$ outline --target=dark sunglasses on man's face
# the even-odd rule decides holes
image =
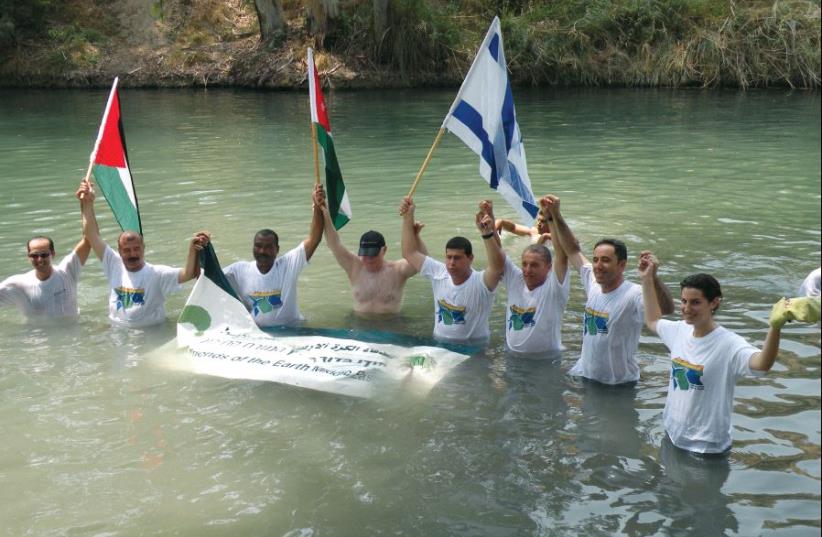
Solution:
[[[33,252],[28,254],[28,257],[32,259],[40,258],[43,259],[50,257],[51,254],[48,252]]]

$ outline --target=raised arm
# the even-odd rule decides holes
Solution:
[[[796,298],[783,298],[774,305],[769,317],[770,327],[761,351],[751,356],[749,363],[751,369],[762,371],[768,371],[773,365],[777,356],[781,334],[781,329],[785,323],[794,320],[811,323],[818,323],[822,315],[822,303],[818,297],[800,297]]]
[[[658,320],[662,318],[662,311],[657,293],[656,276],[657,263],[655,257],[644,252],[640,256],[638,271],[641,279],[644,311],[645,323],[647,327],[655,333]]]
[[[422,239],[421,234],[421,230],[424,228],[425,224],[414,221],[414,233],[417,244],[416,249],[425,256],[428,256],[429,254],[427,247]]]
[[[346,249],[340,239],[339,234],[335,228],[329,210],[324,202],[321,208],[323,217],[325,237],[327,246],[330,249],[336,260],[350,278],[352,276],[352,272],[359,260],[358,256]]]
[[[552,241],[554,252],[552,268],[558,282],[563,283],[567,277],[568,257],[559,241]],[[554,219],[543,219],[538,226],[538,231],[542,232],[538,241],[541,245],[548,241],[553,236],[557,236]],[[544,232],[547,228],[548,232]]]
[[[425,224],[414,221],[414,234],[416,242],[416,250],[426,257],[429,255],[427,248],[421,237],[421,231]],[[405,258],[398,261],[402,277],[407,279],[417,274],[418,270],[413,267]]]
[[[417,273],[421,270],[426,257],[419,249],[420,244],[415,233],[415,222],[414,218],[415,206],[411,197],[406,197],[402,200],[399,211],[402,218],[402,224],[401,247],[403,256]]]
[[[653,264],[653,281],[656,293],[658,306],[662,315],[669,315],[674,313],[675,309],[672,296],[667,286],[662,282],[657,273],[659,262],[652,252],[645,250],[640,253],[640,271],[643,266],[643,258],[646,264],[649,262]]]
[[[535,231],[533,228],[521,225],[506,219],[495,219],[495,229],[500,235],[503,230],[518,236],[531,236],[535,235]]]
[[[778,353],[781,334],[781,326],[775,326],[771,324],[761,351],[752,355],[749,361],[749,367],[754,370],[761,371],[769,371],[775,362]]]
[[[200,231],[195,234],[190,243],[188,254],[185,266],[178,276],[178,282],[183,283],[200,276],[199,252],[210,242],[210,234],[206,231]]]
[[[82,180],[76,194],[76,196],[80,202],[83,235],[90,245],[99,259],[102,260],[105,251],[106,245],[100,236],[94,208],[94,202],[96,197],[95,192],[89,181]]]
[[[324,224],[323,219],[322,208],[325,204],[325,195],[321,185],[317,184],[314,188],[312,195],[313,200],[311,225],[308,238],[303,241],[305,250],[306,260],[310,260],[319,244],[322,238]]]
[[[563,218],[560,211],[560,199],[552,194],[541,198],[540,203],[548,221],[550,226],[553,221],[552,234],[553,232],[553,243],[560,246],[565,253],[569,262],[578,270],[584,265],[589,263],[587,259],[582,253],[577,239]]]
[[[488,265],[483,273],[484,282],[487,288],[492,291],[497,287],[502,276],[504,268],[505,255],[502,250],[495,227],[492,202],[487,199],[479,203],[479,211],[476,215],[476,224],[481,234],[482,240],[485,247],[488,260]]]
[[[89,240],[84,236],[77,244],[74,248],[74,251],[77,255],[79,259],[81,265],[84,265],[90,253],[91,249],[91,244]]]

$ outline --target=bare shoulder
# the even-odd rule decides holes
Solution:
[[[410,264],[407,260],[403,259],[399,259],[397,260],[385,260],[385,266],[393,270],[402,270],[410,266]]]
[[[418,272],[416,270],[406,259],[402,258],[402,259],[387,262],[387,266],[389,267],[392,272],[403,278],[409,278]]]

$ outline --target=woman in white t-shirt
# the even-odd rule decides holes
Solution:
[[[693,452],[708,454],[725,452],[731,448],[731,420],[734,388],[737,380],[744,376],[761,376],[771,369],[777,356],[782,322],[772,322],[761,350],[747,343],[745,339],[717,324],[714,315],[722,300],[721,288],[717,280],[708,274],[696,274],[686,277],[681,283],[681,321],[663,320],[657,301],[653,277],[656,272],[656,266],[651,257],[642,257],[639,268],[642,283],[645,322],[649,329],[656,332],[670,351],[671,363],[671,376],[663,417],[666,433],[675,446]]]

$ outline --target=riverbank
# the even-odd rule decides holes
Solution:
[[[312,30],[312,12],[298,3],[285,2],[286,31],[277,42],[262,42],[253,3],[245,0],[155,0],[149,3],[132,0],[94,1],[31,0],[43,9],[23,13],[0,0],[0,87],[106,87],[116,75],[129,87],[193,87],[226,86],[257,88],[294,89],[305,86],[305,47],[323,45],[317,53],[318,68],[329,85],[339,88],[383,88],[455,86],[461,82],[495,10],[473,6],[473,10],[421,0],[393,2],[393,20],[376,39],[370,2],[354,1],[343,5],[321,35]],[[748,1],[744,6],[697,0],[631,2],[627,0],[579,4],[560,0],[539,6],[512,0],[504,3],[502,22],[512,84],[538,86],[761,87],[819,88],[820,82],[820,1]]]

